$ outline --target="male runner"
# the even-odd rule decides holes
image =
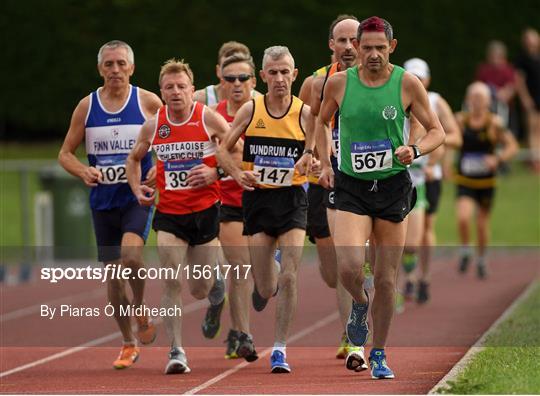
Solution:
[[[478,255],[476,265],[477,275],[481,280],[488,276],[485,253],[489,242],[489,222],[495,194],[497,170],[499,165],[511,159],[518,152],[518,145],[513,135],[505,126],[501,117],[490,112],[491,100],[490,88],[484,83],[476,81],[468,86],[466,96],[467,111],[455,114],[463,137],[463,144],[458,154],[455,175],[455,180],[457,187],[456,215],[461,246],[459,269],[459,273],[465,273],[469,266],[472,254],[470,243],[470,222],[476,210],[477,239],[478,243],[477,250]],[[498,146],[502,146],[500,150],[496,150]]]
[[[139,163],[152,147],[157,156],[157,188],[159,199],[152,226],[157,232],[158,251],[162,267],[175,269],[178,279],[166,279],[162,305],[167,308],[182,308],[181,279],[186,276],[190,293],[197,299],[209,298],[211,305],[223,307],[224,301],[224,283],[216,266],[219,226],[219,186],[217,182],[216,141],[223,138],[228,126],[222,117],[202,104],[193,101],[193,74],[187,63],[171,59],[162,66],[159,78],[160,89],[165,106],[161,107],[155,117],[145,122],[136,143],[127,160],[127,173],[129,183],[140,204],[146,206],[154,204],[155,190],[140,183]],[[171,340],[171,348],[165,373],[170,374],[191,372],[182,345],[181,316],[170,315],[163,318]]]
[[[428,96],[431,107],[438,117],[445,132],[445,144],[427,156],[420,158],[426,158],[421,169],[413,172],[420,172],[419,178],[425,178],[425,196],[426,200],[424,221],[419,221],[417,227],[411,224],[411,217],[409,221],[407,235],[418,235],[419,239],[417,243],[420,247],[420,273],[416,287],[416,293],[413,283],[407,283],[405,289],[405,295],[412,294],[416,295],[416,301],[421,304],[429,301],[430,266],[431,252],[436,241],[435,230],[435,220],[441,193],[443,172],[441,162],[445,147],[456,148],[460,147],[462,143],[462,137],[453,113],[447,102],[439,93],[428,91]],[[420,58],[411,58],[404,63],[404,69],[418,77],[427,90],[431,81],[431,76],[428,64]],[[416,251],[408,255],[404,254],[405,271],[412,271],[416,265],[417,260]]]
[[[230,305],[231,327],[227,337],[227,348],[225,356],[228,359],[242,357],[251,362],[258,358],[249,329],[250,297],[252,290],[249,253],[247,237],[243,235],[242,193],[243,189],[230,175],[220,180],[221,193],[220,226],[219,238],[228,266],[230,277],[229,297]],[[212,107],[231,125],[240,107],[251,99],[251,93],[254,86],[253,78],[255,71],[255,66],[251,57],[241,53],[237,53],[224,59],[222,63],[221,78],[225,99]],[[233,153],[236,164],[241,167],[243,143],[243,138],[238,141],[239,149]]]
[[[315,240],[320,261],[320,271],[323,279],[328,286],[336,289],[338,307],[343,327],[343,333],[340,346],[336,354],[337,358],[344,359],[352,348],[359,348],[349,343],[345,332],[345,328],[351,308],[351,298],[349,294],[338,281],[337,268],[334,245],[331,233],[335,232],[334,228],[335,210],[333,190],[326,190],[318,184],[318,177],[309,176],[308,199],[309,200],[307,234]],[[356,38],[359,23],[356,17],[349,15],[340,15],[330,24],[328,45],[336,62],[320,68],[305,80],[300,91],[300,99],[309,104],[312,116],[317,118],[322,98],[323,87],[330,75],[356,65],[357,52],[352,43]],[[331,155],[333,167],[337,168],[337,152],[339,128],[339,111],[333,117],[332,127],[332,148]]]
[[[218,151],[218,157],[225,170],[246,190],[243,195],[244,233],[248,235],[249,249],[256,289],[261,298],[268,299],[275,293],[279,283],[279,293],[277,299],[275,341],[271,357],[271,373],[288,373],[292,370],[286,361],[286,342],[297,303],[297,274],[304,243],[306,223],[307,197],[302,186],[307,180],[295,167],[295,163],[304,155],[311,157],[313,144],[309,131],[309,107],[304,105],[299,99],[291,95],[291,86],[298,72],[294,65],[294,60],[287,47],[275,46],[265,49],[260,76],[268,87],[268,93],[244,104],[237,113],[227,138]],[[230,153],[243,133],[245,136],[242,168],[237,166]],[[281,247],[282,257],[280,274],[275,273],[274,254],[277,244]]]
[[[133,295],[133,301],[129,301],[126,293],[124,279],[107,279],[108,299],[115,309],[115,317],[123,337],[123,347],[113,366],[118,369],[130,367],[138,358],[140,352],[133,334],[129,317],[120,315],[120,307],[131,305],[139,308],[143,303],[145,281],[139,277],[138,270],[144,266],[142,259],[142,249],[148,234],[152,208],[139,206],[127,183],[125,160],[139,133],[140,127],[161,105],[160,99],[149,91],[130,85],[130,79],[134,71],[134,55],[130,46],[125,42],[114,40],[103,45],[98,52],[97,63],[98,71],[103,80],[103,86],[82,99],[74,110],[69,128],[58,157],[60,165],[73,175],[81,178],[90,189],[90,203],[98,251],[98,259],[105,264],[120,264],[131,269],[134,276],[129,282]],[[148,317],[137,317],[138,330],[137,335],[142,344],[152,343],[157,332]],[[152,166],[152,159],[148,153],[142,160],[139,170],[139,181],[151,186],[155,181],[155,170]],[[89,165],[82,164],[74,154],[84,139]]]
[[[331,76],[326,84],[317,125],[318,153],[329,153],[327,131],[335,111],[340,110],[339,151],[339,170],[335,177],[336,197],[335,241],[339,279],[353,297],[352,308],[347,327],[348,339],[357,346],[365,345],[368,335],[368,297],[363,287],[363,264],[365,260],[365,244],[372,232],[377,242],[376,261],[374,267],[375,294],[373,306],[374,338],[369,360],[372,378],[394,378],[394,374],[387,364],[384,349],[394,310],[396,276],[405,240],[407,214],[414,205],[414,191],[406,167],[413,159],[432,151],[444,141],[444,132],[436,116],[430,108],[426,92],[419,80],[399,67],[390,63],[388,58],[397,46],[390,23],[380,17],[371,17],[361,22],[355,43],[360,65]],[[404,127],[409,114],[413,114],[427,131],[427,135],[413,146],[406,146],[409,132]],[[320,181],[323,186],[334,186],[334,176],[329,155],[321,156],[322,169]],[[364,357],[356,351],[347,362],[347,369],[361,370],[364,363]]]
[[[208,106],[213,106],[226,98],[226,91],[222,77],[222,63],[225,58],[235,54],[242,54],[246,56],[251,56],[249,48],[245,44],[234,41],[228,41],[221,46],[218,52],[218,62],[215,67],[216,69],[216,75],[219,81],[217,85],[210,85],[202,89],[195,91],[194,97],[194,101],[200,102],[205,104]],[[253,90],[256,83],[256,78],[254,74],[252,78]]]

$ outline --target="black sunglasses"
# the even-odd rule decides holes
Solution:
[[[252,76],[247,74],[241,74],[236,76],[234,75],[229,75],[223,76],[223,79],[228,82],[233,83],[238,79],[242,83],[247,81],[252,78]]]

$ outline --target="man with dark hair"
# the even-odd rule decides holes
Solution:
[[[397,273],[405,240],[408,213],[414,205],[415,195],[407,169],[414,159],[435,149],[444,142],[444,132],[437,117],[430,107],[426,91],[417,78],[388,61],[397,44],[391,26],[385,19],[372,17],[361,22],[354,45],[358,52],[358,66],[334,74],[327,81],[316,127],[318,150],[321,155],[321,172],[320,181],[323,186],[334,187],[334,172],[331,165],[328,144],[328,130],[334,114],[339,108],[340,114],[339,147],[339,167],[335,175],[336,213],[334,241],[336,248],[339,279],[353,298],[352,308],[346,330],[349,340],[357,346],[364,346],[369,334],[368,321],[369,298],[363,287],[364,277],[365,245],[372,232],[377,242],[374,269],[375,294],[373,304],[374,337],[369,359],[372,378],[394,378],[394,374],[387,364],[384,350],[394,310]],[[423,138],[409,145],[409,133],[407,120],[412,114],[427,131]],[[365,363],[359,354],[357,362],[349,361],[348,368],[360,371]]]
[[[231,327],[226,340],[227,344],[225,358],[230,359],[242,357],[251,362],[258,358],[250,332],[250,297],[253,287],[252,277],[250,273],[250,261],[247,236],[243,235],[243,219],[242,196],[243,189],[231,176],[223,176],[220,181],[221,198],[219,238],[225,258],[229,265],[231,274],[229,286],[229,300],[231,323]],[[221,101],[211,108],[219,113],[231,125],[240,107],[251,100],[251,95],[254,85],[255,66],[252,57],[244,54],[237,53],[224,59],[222,63],[221,82],[227,98]],[[243,141],[243,136],[233,152],[233,157],[239,167],[241,166]]]
[[[363,353],[363,347],[356,347],[349,342],[345,333],[345,328],[351,308],[351,298],[349,294],[338,281],[335,251],[332,235],[334,231],[335,206],[333,198],[334,194],[333,190],[327,190],[318,183],[318,175],[315,170],[309,175],[307,231],[309,238],[316,244],[320,262],[320,270],[322,278],[329,287],[336,289],[337,303],[343,327],[343,333],[340,346],[337,352],[336,357],[344,360],[351,351]],[[312,117],[317,117],[320,107],[323,87],[328,78],[335,73],[348,68],[356,64],[357,52],[352,43],[356,38],[359,23],[356,17],[351,15],[339,15],[330,25],[329,39],[328,44],[335,62],[320,68],[311,75],[305,79],[299,94],[299,98],[310,105]],[[333,118],[332,127],[332,163],[337,169],[337,138],[339,131],[339,115],[337,111]]]
[[[194,96],[195,101],[200,102],[209,106],[213,106],[222,100],[227,99],[223,83],[221,78],[224,59],[236,54],[243,55],[249,57],[251,56],[249,48],[245,44],[235,41],[227,41],[219,48],[216,69],[216,75],[220,81],[215,85],[210,85],[202,89],[195,91]],[[255,74],[252,78],[253,85],[257,84]],[[253,90],[252,93],[253,96],[260,94]]]

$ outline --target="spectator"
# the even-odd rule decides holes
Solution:
[[[492,106],[491,110],[499,115],[503,120],[504,125],[508,127],[515,133],[517,129],[515,122],[516,118],[513,106],[513,99],[515,95],[515,70],[511,64],[507,61],[507,52],[505,44],[500,41],[494,40],[488,44],[486,52],[486,62],[479,65],[477,69],[475,79],[486,83],[490,88],[492,96]]]
[[[523,31],[522,40],[523,50],[516,60],[515,64],[517,69],[516,87],[521,102],[526,112],[527,121],[528,141],[531,152],[530,151],[531,164],[535,173],[540,173],[540,37],[537,31],[531,28],[528,28]]]

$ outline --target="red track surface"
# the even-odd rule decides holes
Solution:
[[[433,269],[432,300],[427,306],[407,305],[404,313],[394,317],[387,351],[388,362],[397,375],[394,381],[371,381],[368,372],[356,373],[346,370],[342,361],[333,358],[341,332],[336,310],[334,293],[323,284],[315,265],[305,264],[300,272],[298,306],[287,354],[293,372],[289,375],[272,375],[269,371],[268,353],[273,337],[274,301],[261,313],[252,312],[252,331],[261,359],[249,365],[241,360],[224,361],[222,341],[228,328],[228,318],[225,313],[222,333],[216,340],[208,341],[203,338],[200,329],[206,303],[196,302],[187,296],[184,301],[184,337],[191,373],[187,375],[166,376],[161,373],[167,361],[168,339],[161,325],[156,346],[142,348],[140,360],[131,369],[116,371],[110,368],[120,342],[114,321],[109,318],[40,318],[39,311],[16,311],[26,307],[72,296],[74,305],[103,307],[106,301],[104,287],[88,282],[65,282],[60,285],[52,285],[41,282],[26,285],[2,287],[1,328],[0,389],[2,393],[183,393],[190,391],[214,394],[319,393],[384,393],[399,394],[426,393],[442,378],[467,350],[540,272],[538,255],[515,252],[497,254],[492,260],[492,274],[488,281],[478,281],[472,273],[462,277],[455,272],[455,260],[438,260]],[[151,306],[159,306],[160,284],[149,283],[147,302]],[[67,350],[65,356],[8,374],[12,370]],[[78,351],[71,348],[109,335],[109,341]],[[12,312],[20,312],[14,318]]]

